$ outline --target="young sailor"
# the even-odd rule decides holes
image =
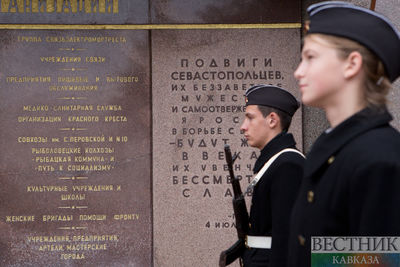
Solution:
[[[331,126],[314,143],[305,163],[303,183],[293,209],[290,228],[289,255],[289,266],[307,267],[311,266],[311,236],[400,236],[400,213],[398,207],[400,200],[400,133],[388,123],[393,119],[386,107],[386,97],[392,82],[400,76],[400,34],[386,18],[370,10],[358,7],[346,2],[333,1],[314,4],[308,8],[309,19],[308,32],[304,39],[301,62],[294,74],[299,83],[303,104],[323,109]]]
[[[248,89],[245,94],[246,102],[245,119],[241,126],[241,130],[246,138],[249,145],[259,149],[261,152],[253,168],[254,173],[260,173],[254,183],[252,199],[249,219],[250,227],[247,239],[247,246],[242,255],[243,262],[245,267],[282,267],[286,265],[288,247],[289,221],[292,207],[302,179],[304,156],[296,149],[293,135],[287,132],[291,123],[292,116],[300,106],[295,97],[286,90],[275,86],[259,85]]]

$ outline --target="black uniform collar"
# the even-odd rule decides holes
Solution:
[[[260,155],[256,161],[253,170],[254,173],[257,173],[269,159],[283,149],[288,148],[295,148],[296,143],[291,133],[283,132],[273,138],[261,151]]]
[[[326,164],[329,158],[337,153],[343,146],[354,138],[370,129],[378,127],[389,123],[392,119],[392,117],[386,108],[382,110],[378,110],[370,108],[366,108],[352,116],[340,124],[328,133],[323,133],[315,142],[306,158],[307,158],[304,170],[305,177],[310,177],[322,167]]]

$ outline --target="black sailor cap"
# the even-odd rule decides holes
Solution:
[[[363,45],[375,53],[381,60],[384,65],[388,78],[392,82],[400,76],[400,33],[387,18],[382,15],[368,9],[356,6],[350,3],[338,1],[326,1],[309,6],[307,10],[310,22],[308,26],[308,33],[318,33],[338,36],[353,40]]]
[[[296,111],[300,105],[296,99],[291,93],[284,89],[276,86],[268,85],[257,85],[250,88],[245,92],[245,96],[246,106],[251,105],[259,105],[266,106],[278,109],[292,116],[293,116]]]

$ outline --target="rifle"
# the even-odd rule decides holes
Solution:
[[[242,192],[239,179],[236,178],[233,171],[233,164],[237,157],[237,154],[233,159],[229,145],[225,144],[224,149],[227,164],[233,190],[234,196],[232,202],[234,211],[235,219],[238,241],[228,249],[221,252],[220,257],[219,266],[224,267],[230,264],[234,261],[241,256],[245,248],[245,242],[247,233],[248,235],[249,225],[249,217],[243,193]]]

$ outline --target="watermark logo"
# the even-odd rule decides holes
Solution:
[[[382,237],[374,236],[346,236],[336,237],[319,236],[311,238],[311,267],[356,267],[366,266],[371,267],[400,267],[400,237],[386,236]]]

